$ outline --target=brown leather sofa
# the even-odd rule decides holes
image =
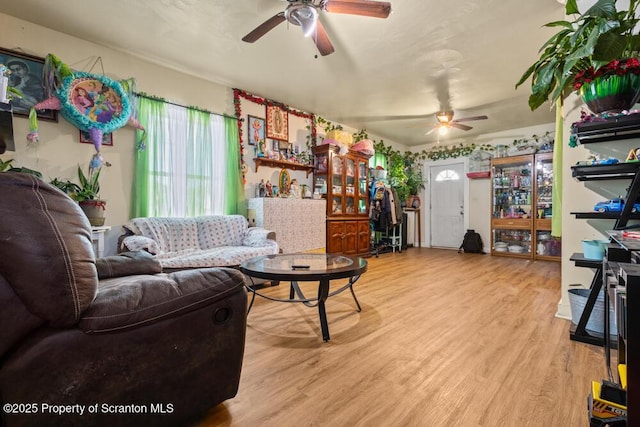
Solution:
[[[6,172],[0,174],[0,398],[2,406],[0,417],[2,426],[90,426],[189,425],[197,421],[208,410],[237,393],[245,343],[247,298],[242,273],[230,268],[207,268],[160,274],[160,265],[146,253],[128,253],[95,260],[89,223],[77,204],[60,191],[32,175]]]

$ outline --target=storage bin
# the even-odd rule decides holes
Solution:
[[[584,310],[590,291],[590,289],[577,288],[568,290],[572,320],[573,324],[577,325]],[[592,311],[585,328],[589,332],[596,333],[602,335],[604,332],[604,292],[601,290],[597,298]],[[610,306],[609,313],[609,320],[610,336],[617,336],[617,328],[615,322],[615,316],[612,306]]]
[[[584,258],[592,260],[602,260],[603,258],[606,246],[610,242],[602,240],[582,240],[582,246]]]

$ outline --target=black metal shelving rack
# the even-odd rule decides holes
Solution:
[[[627,363],[627,425],[637,425],[634,408],[640,405],[637,388],[640,381],[640,371],[634,365],[640,357],[639,345],[640,341],[638,325],[638,312],[637,307],[640,296],[636,294],[640,288],[640,265],[630,263],[632,251],[614,239],[608,246],[603,262],[590,262],[584,259],[584,254],[574,254],[571,258],[577,265],[596,269],[587,304],[577,327],[572,329],[571,339],[587,342],[592,338],[584,329],[600,289],[605,285],[605,325],[603,338],[596,343],[605,347],[607,369],[610,371],[610,363],[609,350],[614,346],[618,348],[618,358],[620,363]],[[627,222],[634,219],[640,219],[640,213],[631,212],[640,194],[640,161],[624,163],[601,165],[577,165],[572,167],[572,176],[579,181],[631,179],[625,199],[625,206],[620,213],[572,212],[578,219],[615,219],[614,230],[623,230],[630,227]],[[580,144],[614,141],[640,137],[640,113],[626,116],[595,120],[591,122],[580,123],[572,125],[572,132]],[[610,327],[608,314],[611,294],[610,283],[615,283],[616,270],[620,272],[619,276],[626,285],[625,309],[617,309],[618,338],[617,342],[611,342],[609,338]]]

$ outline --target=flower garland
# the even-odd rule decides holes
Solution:
[[[238,136],[240,148],[240,161],[243,166],[243,182],[244,178],[245,163],[243,157],[244,152],[243,133],[243,123],[241,107],[241,98],[260,105],[271,106],[277,106],[285,110],[292,115],[310,120],[311,139],[314,146],[315,145],[316,137],[315,115],[313,113],[309,113],[294,109],[284,104],[254,95],[240,89],[234,88],[233,90],[235,114],[237,118],[238,128]]]

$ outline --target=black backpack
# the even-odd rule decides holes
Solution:
[[[464,236],[463,241],[457,253],[465,252],[466,253],[479,253],[484,254],[483,248],[483,244],[481,236],[476,232],[472,229],[468,229]]]

